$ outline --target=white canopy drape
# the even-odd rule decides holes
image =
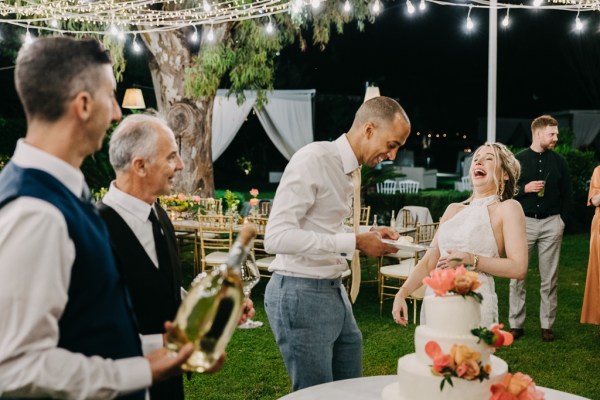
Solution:
[[[236,96],[227,96],[227,90],[223,89],[217,91],[213,109],[212,136],[212,153],[213,161],[216,161],[229,145],[253,107],[265,131],[278,150],[289,160],[296,150],[313,141],[312,99],[316,90],[275,90],[267,93],[268,102],[262,108],[256,107],[256,91],[244,91],[246,99],[244,103],[238,106]]]

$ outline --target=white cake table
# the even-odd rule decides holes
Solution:
[[[396,381],[396,375],[387,375],[385,376],[375,376],[344,380],[319,385],[304,389],[287,395],[281,398],[281,400],[381,400],[382,390],[387,386]],[[585,400],[586,398],[571,394],[562,392],[556,390],[538,386],[545,394],[545,400]]]

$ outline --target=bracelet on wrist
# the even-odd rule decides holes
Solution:
[[[478,263],[479,259],[479,256],[477,254],[473,254],[473,264],[472,266],[473,270],[477,270]]]

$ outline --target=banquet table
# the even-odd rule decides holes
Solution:
[[[344,380],[327,383],[307,388],[284,396],[279,400],[381,400],[382,392],[385,387],[397,381],[396,375],[387,375],[383,376],[375,376]],[[552,389],[536,386],[545,393],[545,400],[585,400],[586,398]]]

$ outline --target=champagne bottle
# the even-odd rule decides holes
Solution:
[[[243,311],[244,299],[240,274],[240,267],[249,253],[251,241],[256,235],[256,229],[253,224],[246,224],[243,228],[229,252],[226,263],[211,271],[199,274],[194,280],[188,293],[179,308],[172,327],[166,338],[166,346],[169,351],[176,352],[188,342],[192,342],[195,347],[195,351],[181,368],[185,370],[195,372],[203,372],[211,368],[221,357],[239,321]]]
[[[395,229],[396,225],[395,210],[392,210],[391,213],[390,223],[390,227],[393,231]]]

